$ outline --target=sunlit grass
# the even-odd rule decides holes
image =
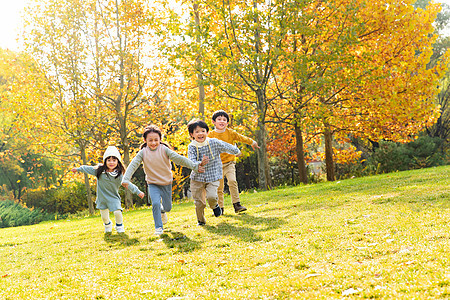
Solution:
[[[169,299],[295,299],[366,298],[401,299],[450,298],[450,167],[436,168],[273,190],[268,192],[241,194],[242,203],[250,209],[242,215],[233,214],[230,199],[226,197],[226,215],[215,219],[207,209],[207,226],[197,227],[193,202],[176,204],[170,214],[166,235],[155,237],[150,207],[124,212],[125,235],[104,235],[100,216],[43,223],[37,225],[0,230],[0,299]]]

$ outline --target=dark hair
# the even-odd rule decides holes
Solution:
[[[113,157],[113,156],[109,156],[104,160],[103,164],[99,164],[97,169],[96,170],[96,177],[99,178],[102,173],[106,171],[107,167],[106,160],[107,162],[108,158]],[[118,173],[115,177],[115,178],[119,177],[122,173],[125,173],[125,169],[121,162],[118,158],[114,156],[115,159],[116,158],[118,162],[116,167],[117,168],[113,169],[118,171]]]
[[[226,118],[228,123],[229,121],[230,123],[230,119],[228,114],[223,110],[218,110],[214,112],[212,116],[212,120],[215,121],[217,117],[222,116]]]
[[[140,149],[144,149],[142,148],[147,147],[146,139],[148,134],[151,133],[157,133],[159,136],[161,141],[162,139],[162,133],[159,127],[155,125],[152,124],[144,128],[144,131],[143,136],[144,142],[140,147]],[[167,144],[162,142],[159,143],[162,144],[167,147],[169,148],[171,147]]]
[[[207,132],[209,132],[209,128],[207,124],[202,120],[196,119],[198,120],[194,120],[190,121],[187,125],[188,127],[188,131],[190,135],[192,135],[196,127],[200,127],[206,129]]]

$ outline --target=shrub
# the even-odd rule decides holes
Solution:
[[[426,136],[422,136],[417,139],[407,144],[403,144],[386,141],[381,141],[378,148],[377,148],[369,159],[369,164],[377,168],[377,173],[384,173],[429,167],[443,165],[446,163],[445,153],[438,151],[443,141],[439,138]]]
[[[377,173],[387,173],[395,171],[399,171],[408,170],[412,162],[410,150],[406,148],[403,144],[387,141],[381,141],[378,147],[369,159],[369,164],[376,166]]]
[[[438,137],[421,136],[417,139],[405,145],[409,152],[411,157],[411,162],[410,169],[416,169],[434,166],[445,165],[445,154],[439,151],[444,141]]]
[[[60,214],[75,213],[83,210],[88,207],[85,184],[78,182],[73,182],[68,185],[63,187],[56,190],[52,198],[48,200],[48,208],[47,211],[51,212],[55,212]]]
[[[48,210],[48,200],[53,197],[54,191],[56,190],[52,189],[36,188],[38,189],[28,189],[26,193],[22,198],[21,200],[27,207],[32,208],[36,208],[43,209],[47,211],[51,211],[52,210]]]
[[[36,224],[40,222],[45,219],[45,214],[36,210],[31,210],[28,208],[23,206],[16,202],[9,200],[0,201],[0,228],[28,225]]]
[[[49,189],[41,189],[29,190],[24,196],[22,201],[25,203],[27,207],[32,207],[42,209],[48,213],[55,213],[60,214],[75,213],[83,210],[88,207],[86,193],[86,189],[84,184],[79,182],[74,182],[62,187]],[[93,193],[93,197],[95,197],[95,193]]]

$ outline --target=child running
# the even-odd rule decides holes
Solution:
[[[99,164],[98,166],[91,166],[83,165],[77,168],[73,168],[72,172],[80,172],[96,176],[97,178],[97,191],[96,206],[100,211],[101,217],[104,224],[105,233],[112,233],[112,223],[109,216],[110,212],[114,212],[114,215],[116,224],[115,228],[118,233],[124,233],[125,229],[123,223],[123,219],[121,203],[121,199],[118,190],[121,184],[123,175],[125,169],[122,164],[120,153],[117,148],[113,146],[109,146],[106,150],[103,156],[103,164]],[[144,197],[144,193],[139,190],[133,183],[127,186],[131,192],[142,198]]]
[[[220,155],[223,167],[223,177],[220,181],[218,192],[218,203],[222,210],[222,215],[224,212],[224,180],[226,176],[233,206],[235,213],[239,213],[247,210],[247,208],[241,205],[239,197],[239,191],[238,184],[236,179],[235,156],[227,153],[224,153]],[[207,135],[211,138],[216,138],[231,144],[235,144],[237,142],[241,142],[252,146],[253,149],[260,148],[257,143],[257,142],[250,138],[244,136],[231,129],[227,128],[230,120],[229,115],[223,110],[218,110],[212,114],[212,121],[216,129],[212,131]]]
[[[204,172],[204,165],[206,161],[193,162],[185,157],[178,154],[170,149],[168,145],[162,142],[162,134],[160,129],[154,125],[150,125],[144,129],[143,137],[144,143],[139,151],[130,164],[122,180],[122,185],[126,187],[130,182],[132,176],[142,162],[146,181],[148,185],[148,192],[152,205],[152,210],[155,227],[155,235],[160,235],[164,233],[163,226],[168,220],[167,214],[172,208],[172,185],[173,177],[171,169],[171,160],[177,164],[192,169],[194,174]]]
[[[204,213],[206,205],[205,197],[208,202],[209,206],[213,211],[216,217],[222,215],[222,211],[218,204],[218,194],[219,180],[222,179],[222,163],[220,157],[220,153],[227,153],[235,155],[240,155],[239,149],[235,146],[214,138],[208,138],[209,127],[203,120],[193,120],[188,125],[188,129],[190,136],[193,140],[188,147],[188,158],[194,162],[199,163],[201,158],[204,163],[206,158],[205,172],[201,174],[192,172],[190,176],[190,186],[195,205],[198,225],[202,226],[206,224]]]

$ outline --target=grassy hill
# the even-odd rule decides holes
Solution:
[[[401,299],[450,298],[450,166],[374,176],[305,186],[291,187],[264,192],[241,194],[242,202],[249,210],[240,216],[233,213],[230,199],[226,198],[226,208],[224,217],[214,218],[210,209],[206,210],[207,226],[197,227],[193,202],[176,204],[170,213],[166,234],[160,237],[155,236],[151,208],[146,208],[123,212],[126,234],[105,236],[100,216],[57,221],[22,227],[0,229],[0,299],[301,299],[368,298]]]

